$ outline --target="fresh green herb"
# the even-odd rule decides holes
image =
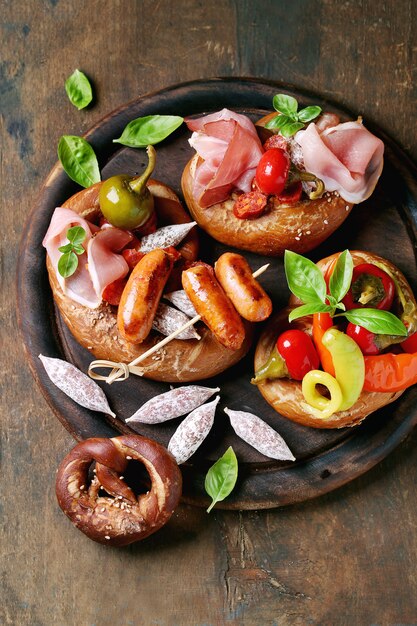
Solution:
[[[60,138],[58,146],[58,157],[65,171],[69,177],[83,187],[88,187],[101,180],[99,168],[97,159],[93,149],[89,143],[81,137],[68,135],[65,135]]]
[[[232,491],[236,483],[238,474],[238,464],[236,456],[231,445],[222,456],[214,464],[208,471],[205,480],[205,490],[212,499],[212,501],[207,511],[209,513],[216,503],[225,499]]]
[[[69,243],[57,248],[62,254],[58,262],[58,271],[65,279],[74,274],[78,266],[78,255],[82,255],[85,251],[82,244],[86,237],[86,231],[80,226],[75,226],[68,229],[66,235]]]
[[[177,129],[183,122],[183,118],[178,116],[162,115],[151,115],[145,117],[134,119],[125,128],[120,138],[112,140],[115,143],[119,143],[126,146],[136,148],[142,148],[150,145],[154,145],[162,141]]]
[[[266,125],[267,128],[279,130],[280,134],[288,138],[292,136],[299,130],[304,128],[305,124],[316,118],[321,112],[321,107],[317,106],[310,106],[298,111],[298,103],[296,99],[291,96],[283,94],[276,94],[273,99],[273,106],[280,114],[271,119]]]
[[[337,302],[341,304],[341,301],[349,290],[352,281],[353,269],[353,261],[351,255],[347,249],[339,255],[333,272],[330,278],[329,285],[330,292]]]
[[[407,336],[407,330],[405,326],[397,316],[387,311],[369,308],[365,308],[361,309],[352,309],[337,315],[343,315],[347,318],[349,322],[362,326],[375,334],[384,334],[403,336]]]
[[[76,69],[70,77],[65,81],[65,89],[71,103],[79,110],[83,109],[92,101],[93,95],[91,85],[88,79],[84,73],[77,69]]]
[[[388,311],[370,308],[354,309],[346,311],[342,300],[350,288],[353,271],[353,261],[350,253],[347,249],[339,255],[329,282],[329,294],[327,288],[325,280],[321,272],[313,262],[302,256],[287,250],[284,257],[284,264],[288,285],[292,293],[304,304],[292,310],[289,316],[290,322],[301,317],[321,312],[327,312],[332,316],[344,316],[351,322],[359,325],[376,334],[406,336],[407,329],[400,319]],[[339,308],[342,312],[336,313]]]
[[[324,302],[326,295],[326,284],[321,271],[312,261],[292,251],[286,250],[285,253],[284,266],[288,285],[293,294],[306,304],[313,303]]]

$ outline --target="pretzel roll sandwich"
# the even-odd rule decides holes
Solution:
[[[285,254],[285,267],[289,286],[292,293],[288,307],[271,318],[261,336],[255,352],[255,376],[253,380],[266,400],[278,413],[297,423],[317,428],[338,428],[357,425],[370,414],[395,400],[410,386],[417,383],[417,326],[416,301],[409,284],[400,270],[387,260],[369,252],[347,251],[323,259],[316,265],[300,255],[290,252]]]
[[[74,195],[55,211],[43,243],[47,250],[47,268],[54,299],[65,322],[77,341],[97,358],[127,363],[134,360],[168,335],[180,328],[199,312],[202,299],[212,298],[215,282],[222,295],[202,317],[203,321],[186,329],[152,356],[141,362],[144,377],[169,382],[184,382],[205,379],[220,373],[240,360],[247,352],[251,344],[252,334],[251,316],[242,320],[230,298],[223,290],[211,267],[212,281],[204,285],[197,295],[194,303],[196,311],[181,286],[181,277],[198,259],[198,236],[195,228],[174,192],[161,182],[147,178],[134,179],[121,175],[96,184]],[[229,338],[236,333],[235,341]]]
[[[286,249],[302,253],[317,247],[343,223],[354,205],[367,199],[374,189],[382,170],[384,144],[364,127],[361,120],[341,123],[337,115],[322,113],[320,107],[312,106],[298,111],[297,100],[279,93],[274,99],[275,111],[254,124],[247,116],[226,109],[195,119],[186,119],[188,127],[193,132],[189,142],[197,152],[185,167],[182,178],[182,188],[185,200],[193,219],[216,240],[240,249],[271,256],[282,256]]]

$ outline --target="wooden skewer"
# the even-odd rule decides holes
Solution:
[[[106,381],[109,385],[114,382],[123,381],[127,379],[131,373],[141,376],[143,375],[143,368],[138,367],[138,364],[143,361],[163,347],[185,330],[196,323],[201,319],[201,315],[197,315],[166,337],[128,364],[106,360],[96,360],[90,363],[88,374],[92,379]],[[266,271],[270,264],[265,264],[253,273],[253,277],[256,278]],[[107,376],[97,373],[95,369],[111,368],[111,372]]]

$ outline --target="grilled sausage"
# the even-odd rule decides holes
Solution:
[[[120,334],[130,343],[139,344],[145,340],[150,331],[163,290],[173,267],[173,261],[171,255],[161,249],[155,249],[144,256],[132,271],[122,295],[117,314],[117,323]]]
[[[196,310],[204,322],[215,335],[219,343],[232,350],[237,350],[241,347],[245,337],[245,330],[241,319],[230,300],[215,277],[213,268],[204,263],[198,263],[182,273],[182,283],[184,289]]]
[[[257,280],[253,277],[251,268],[245,258],[238,254],[229,252],[222,255],[215,264],[215,273],[218,280],[240,315],[246,320],[254,322],[259,322],[268,318],[272,311],[272,304],[271,300]]]

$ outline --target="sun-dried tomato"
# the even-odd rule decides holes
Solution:
[[[235,217],[242,219],[254,219],[260,217],[266,210],[267,206],[268,196],[260,191],[255,190],[239,195],[234,205],[233,210]]]
[[[118,306],[125,286],[127,282],[127,278],[120,278],[106,286],[104,290],[102,295],[103,299],[111,305]]]
[[[123,258],[124,258],[128,265],[130,270],[134,270],[133,269],[143,257],[144,253],[140,252],[140,250],[136,250],[135,248],[128,248],[122,251],[122,253]]]

